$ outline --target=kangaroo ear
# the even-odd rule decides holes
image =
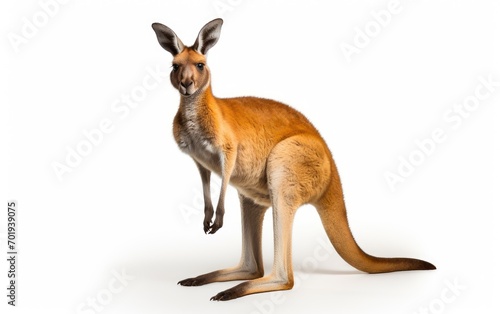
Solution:
[[[216,44],[219,38],[221,29],[223,23],[222,19],[218,18],[206,24],[200,31],[193,47],[198,53],[205,55],[211,47],[212,48]]]
[[[160,23],[152,23],[152,27],[156,34],[158,40],[160,44],[164,49],[168,51],[174,56],[181,52],[185,46],[175,33],[168,27]]]

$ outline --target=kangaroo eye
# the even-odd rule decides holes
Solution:
[[[177,64],[173,64],[172,67],[173,71],[175,72],[179,69],[179,65]]]
[[[202,63],[197,63],[196,66],[199,70],[203,70],[205,65]]]

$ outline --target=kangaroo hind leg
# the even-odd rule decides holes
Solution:
[[[183,280],[178,283],[183,286],[199,286],[215,282],[231,281],[236,280],[247,280],[262,277],[264,272],[262,257],[262,228],[264,216],[267,208],[256,204],[250,199],[240,194],[242,229],[242,254],[240,263],[235,267],[225,269],[212,272],[198,276],[194,278],[190,278]]]
[[[317,180],[323,180],[325,167],[329,167],[328,159],[324,160],[320,142],[308,137],[295,136],[281,142],[274,148],[269,156],[267,166],[268,183],[273,209],[274,255],[274,264],[271,274],[264,277],[242,283],[218,294],[211,299],[215,301],[225,301],[251,294],[290,289],[294,286],[292,260],[292,230],[293,220],[297,209],[302,205],[311,201],[323,189],[317,186],[323,184]]]

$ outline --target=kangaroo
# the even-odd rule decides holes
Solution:
[[[170,28],[160,23],[152,24],[160,45],[174,56],[170,78],[172,85],[180,92],[180,105],[173,123],[173,135],[181,151],[188,154],[194,161],[201,175],[204,197],[204,217],[203,226],[205,233],[214,234],[223,226],[225,192],[229,183],[238,191],[241,208],[242,232],[242,253],[240,263],[235,267],[220,270],[183,280],[178,283],[183,286],[198,286],[216,282],[247,280],[212,297],[211,301],[225,301],[256,293],[291,289],[294,284],[292,264],[292,226],[295,213],[301,205],[312,204],[317,210],[330,242],[344,260],[358,270],[369,273],[379,273],[410,270],[426,270],[437,269],[430,262],[409,258],[381,258],[367,254],[358,246],[349,228],[340,178],[331,153],[321,135],[305,116],[285,104],[272,100],[254,97],[218,98],[212,94],[210,72],[206,59],[207,53],[219,40],[223,19],[216,19],[203,26],[193,46],[186,46]],[[261,242],[264,215],[268,207],[272,208],[274,238],[274,263],[271,274],[264,276]],[[210,179],[212,171],[220,176],[222,180],[215,216],[210,193]]]

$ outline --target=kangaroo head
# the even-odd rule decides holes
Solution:
[[[199,33],[195,43],[189,47],[185,46],[175,33],[168,27],[159,23],[151,24],[162,47],[173,55],[172,70],[170,76],[171,83],[184,97],[188,97],[207,88],[210,82],[210,72],[206,62],[206,55],[209,49],[213,47],[218,41],[223,20],[221,19],[215,19],[204,26]]]

